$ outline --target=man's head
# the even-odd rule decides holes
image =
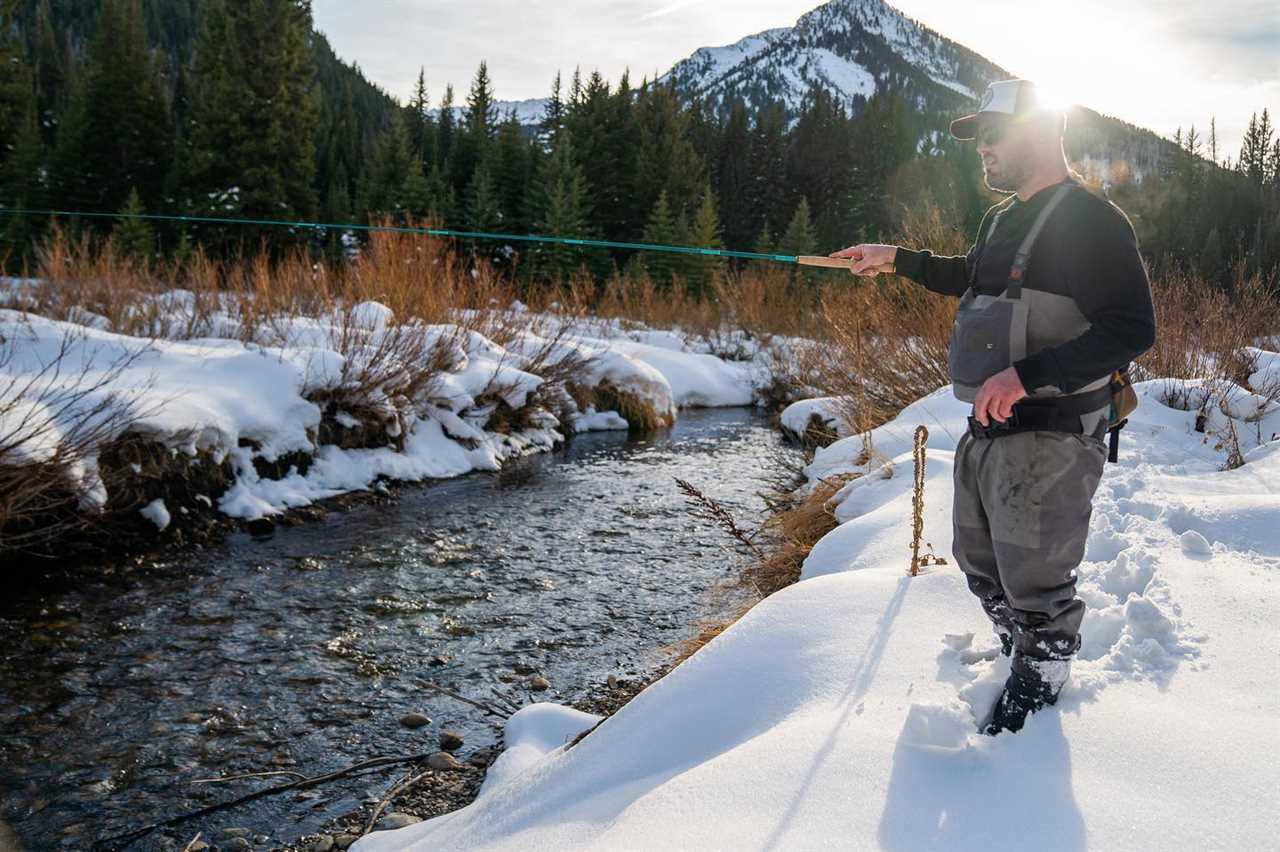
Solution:
[[[977,112],[957,119],[950,126],[953,137],[962,140],[975,140],[978,154],[982,157],[987,187],[997,191],[1016,191],[1047,166],[1061,163],[1063,159],[1062,139],[1065,128],[1065,115],[1060,108],[1047,104],[1030,80],[1010,80],[991,83],[984,93]]]

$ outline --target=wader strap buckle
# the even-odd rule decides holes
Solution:
[[[1063,184],[1056,189],[1040,212],[1025,236],[1016,253],[1009,275],[1005,295],[1010,299],[1019,300],[1032,247],[1051,214],[1071,188],[1071,184]]]

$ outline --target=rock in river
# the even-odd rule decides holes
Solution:
[[[431,724],[431,719],[424,714],[416,712],[411,712],[401,717],[400,722],[403,726],[410,728],[417,728]]]
[[[431,754],[428,758],[427,762],[429,767],[436,770],[455,770],[464,768],[451,753],[443,751]]]
[[[394,812],[382,817],[374,826],[375,831],[389,830],[402,828],[422,821],[420,818],[406,813]]]

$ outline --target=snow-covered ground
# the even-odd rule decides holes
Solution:
[[[579,406],[561,389],[540,397],[546,369],[573,363],[571,382],[585,388],[606,386],[647,403],[658,416],[673,419],[680,407],[750,405],[770,377],[765,350],[752,340],[745,360],[727,361],[679,334],[610,321],[565,331],[555,317],[528,317],[516,309],[510,318],[524,330],[502,347],[478,333],[451,326],[397,325],[387,307],[370,301],[330,316],[271,318],[248,334],[232,299],[215,311],[197,307],[193,293],[171,290],[135,307],[154,338],[113,333],[107,319],[76,308],[71,323],[0,309],[0,464],[38,463],[53,458],[62,440],[94,420],[87,413],[112,407],[130,410],[128,431],[148,437],[192,458],[204,452],[219,464],[230,458],[236,477],[217,505],[228,516],[253,519],[371,485],[380,478],[414,481],[497,469],[506,458],[549,449],[572,432],[629,427],[620,413]],[[326,405],[335,400],[347,403],[329,414],[345,429],[377,427],[388,437],[387,446],[347,449],[317,440]],[[69,468],[86,508],[102,506],[108,498],[93,452]],[[441,346],[451,352],[448,368],[420,387],[402,379],[425,365],[398,361],[414,354],[427,362]],[[254,461],[276,462],[295,454],[306,456],[310,464],[274,479],[260,475]],[[25,304],[27,282],[5,278],[3,304]],[[163,500],[151,502],[142,513],[162,530],[170,520]],[[495,423],[500,402],[521,416],[518,429]]]
[[[975,718],[988,711],[1008,668],[951,555],[952,458],[967,408],[943,389],[915,403],[872,435],[877,452],[859,468],[862,439],[854,436],[817,452],[809,477],[862,472],[832,499],[840,525],[814,547],[798,583],[772,596],[569,750],[565,742],[599,720],[552,704],[533,704],[507,723],[507,750],[492,767],[477,801],[460,811],[396,831],[374,833],[355,843],[354,851],[423,850],[888,849],[892,850],[1275,849],[1280,810],[1280,448],[1278,406],[1239,393],[1252,420],[1234,422],[1247,463],[1223,471],[1226,414],[1215,408],[1202,433],[1195,431],[1197,385],[1156,381],[1139,384],[1141,406],[1122,435],[1119,464],[1109,464],[1097,494],[1078,590],[1088,605],[1081,653],[1059,704],[1032,717],[1021,733],[990,738],[977,734]],[[913,429],[929,426],[924,538],[949,562],[908,578]],[[1189,411],[1163,404],[1171,387],[1194,400]]]

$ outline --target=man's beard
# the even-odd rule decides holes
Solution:
[[[1006,163],[1001,163],[995,171],[984,167],[984,178],[985,184],[990,190],[1000,192],[1016,192],[1026,178],[1025,170],[1013,167]]]

